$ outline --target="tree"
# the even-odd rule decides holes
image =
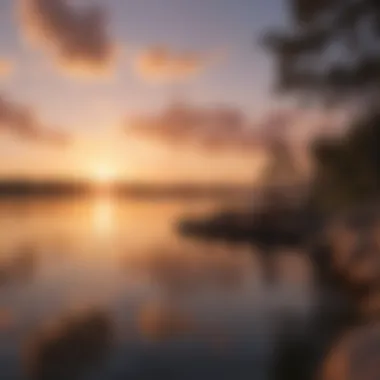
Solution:
[[[326,207],[347,206],[369,198],[378,198],[380,194],[380,155],[377,150],[380,143],[380,114],[377,110],[379,105],[380,93],[380,0],[289,0],[293,22],[288,31],[269,33],[264,41],[274,54],[277,65],[277,78],[276,87],[279,92],[296,95],[301,99],[315,100],[319,104],[326,104],[330,106],[353,103],[364,107],[364,117],[355,121],[345,137],[340,141],[322,140],[316,141],[313,147],[316,169],[314,192],[314,200],[321,206]]]
[[[268,34],[264,42],[275,55],[278,70],[277,87],[279,91],[294,92],[313,99],[319,99],[329,104],[334,100],[339,102],[352,100],[359,101],[377,98],[379,94],[380,74],[380,1],[376,0],[289,0],[290,7],[294,25],[287,32],[273,32]]]
[[[314,198],[319,202],[321,206],[328,207],[346,206],[380,197],[380,154],[379,150],[380,142],[380,114],[375,115],[370,115],[367,119],[356,122],[342,140],[334,141],[317,141],[314,145],[314,155],[316,159],[317,165],[316,177],[314,189]]]

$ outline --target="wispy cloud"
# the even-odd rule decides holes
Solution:
[[[135,58],[134,65],[136,72],[145,80],[155,82],[171,82],[187,80],[203,72],[219,58],[216,54],[208,53],[189,52],[181,51],[176,51],[164,46],[153,46],[139,52]]]
[[[75,7],[66,0],[20,0],[20,12],[23,31],[28,41],[51,56],[60,68],[71,73],[95,77],[111,73],[114,66],[116,51],[116,45],[108,33],[108,22],[105,10],[99,6]]]
[[[252,122],[239,110],[229,107],[222,106],[218,107],[199,107],[180,103],[178,104],[173,104],[157,114],[148,116],[142,115],[128,120],[126,129],[128,133],[143,138],[157,140],[167,144],[187,144],[211,151],[230,150],[251,151],[260,145],[260,140]]]
[[[39,119],[34,110],[23,105],[17,103],[7,98],[0,94],[0,131],[6,131],[27,139],[50,142],[52,143],[63,144],[68,142],[69,138],[68,136],[44,125]]]
[[[144,139],[157,141],[171,146],[180,145],[188,145],[209,151],[257,152],[259,150],[273,149],[273,144],[279,141],[287,142],[293,146],[305,146],[319,134],[329,131],[339,131],[342,123],[345,119],[337,115],[315,111],[296,108],[286,108],[273,110],[267,114],[253,120],[240,110],[230,106],[209,107],[203,106],[195,106],[188,103],[173,103],[155,114],[142,114],[128,119],[125,128],[128,134]]]

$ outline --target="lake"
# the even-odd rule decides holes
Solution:
[[[0,201],[0,376],[1,380],[26,379],[230,379],[267,379],[273,364],[273,351],[278,334],[287,326],[289,332],[296,325],[298,333],[307,325],[314,306],[314,287],[311,266],[305,257],[296,252],[283,252],[272,262],[277,274],[274,282],[268,284],[264,279],[262,259],[251,246],[209,243],[185,239],[176,234],[175,222],[184,215],[201,215],[218,206],[214,202],[190,200],[182,201],[138,201],[101,196],[85,199],[24,199]]]

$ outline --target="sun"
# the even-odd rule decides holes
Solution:
[[[112,167],[104,165],[101,165],[94,169],[93,176],[94,181],[101,184],[109,184],[115,181],[116,179],[116,171]]]

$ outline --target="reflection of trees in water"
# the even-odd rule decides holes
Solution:
[[[37,258],[37,253],[35,247],[30,245],[25,245],[9,253],[6,257],[0,258],[0,286],[3,285],[14,282],[25,282],[30,280],[33,276],[35,271]]]
[[[354,301],[358,302],[365,297],[365,298],[378,291],[380,284],[380,259],[379,224],[380,220],[377,215],[378,211],[370,211],[360,210],[360,212],[352,212],[339,218],[335,218],[331,224],[327,225],[324,232],[319,238],[319,244],[320,246],[314,255],[316,266],[323,270],[322,276],[331,282],[331,277],[334,281],[334,286],[342,288],[351,295]]]
[[[322,362],[324,356],[339,335],[343,332],[354,328],[358,322],[367,322],[368,314],[372,312],[372,317],[377,319],[379,315],[378,298],[380,266],[380,251],[378,221],[370,220],[366,223],[364,216],[355,216],[356,223],[342,224],[336,228],[326,227],[328,233],[315,236],[310,243],[311,247],[305,244],[305,250],[301,250],[306,260],[315,266],[317,276],[320,299],[314,310],[314,314],[306,331],[300,332],[300,326],[296,325],[290,332],[288,320],[279,332],[280,336],[276,343],[275,362],[276,369],[274,379],[283,379],[302,380],[312,378]],[[279,235],[267,233],[264,227],[260,232],[264,234],[262,256],[262,266],[273,270],[277,268],[274,264],[278,261],[278,252],[283,252],[283,248],[279,247],[269,251],[267,246],[274,243]],[[260,226],[267,225],[270,233],[273,229],[273,220],[269,214],[267,223],[262,222]],[[277,271],[269,277],[278,277]],[[231,218],[226,217],[222,219],[231,222]],[[285,226],[289,218],[283,218]],[[221,228],[219,224],[219,232],[228,230]],[[360,306],[367,306],[365,311]]]
[[[380,370],[380,326],[377,324],[358,328],[346,334],[334,344],[333,348],[326,358],[322,371],[322,380],[344,380],[348,379],[355,380],[375,380],[379,378]]]
[[[36,334],[35,338],[27,345],[25,369],[29,378],[35,380],[58,380],[77,379],[88,369],[97,364],[100,360],[104,358],[108,351],[112,342],[112,331],[110,321],[106,313],[99,311],[91,311],[77,316],[70,316],[62,320],[54,326],[44,329]]]
[[[286,250],[304,251],[315,232],[319,227],[319,219],[315,212],[306,208],[302,200],[298,199],[297,204],[280,189],[274,188],[265,192],[265,202],[255,209],[222,211],[207,217],[180,220],[178,224],[179,233],[186,237],[208,242],[223,242],[239,244],[246,244],[256,250],[256,255],[261,261],[260,266],[269,285],[277,280],[277,275],[275,266],[277,253]],[[297,194],[292,196],[297,200]]]
[[[312,255],[320,288],[320,301],[314,313],[312,322],[308,332],[309,341],[304,338],[299,342],[291,335],[280,340],[277,359],[279,363],[275,379],[298,379],[313,378],[322,365],[324,373],[322,378],[327,380],[352,379],[379,379],[379,368],[376,363],[380,357],[378,348],[380,344],[379,334],[375,330],[371,330],[372,322],[378,320],[379,313],[378,298],[380,263],[380,252],[378,242],[378,222],[370,215],[374,212],[367,213],[362,208],[359,213],[351,212],[341,218],[336,218],[331,225],[327,225],[324,232],[316,237]],[[376,358],[368,361],[359,358],[359,348],[354,352],[353,347],[365,347],[366,341],[370,334],[365,335],[363,331],[373,331],[372,349]],[[362,362],[357,365],[362,367],[360,375],[356,374],[352,363],[357,360]],[[361,324],[369,326],[363,330],[356,327]],[[347,336],[342,342],[340,336]],[[306,353],[303,361],[299,359]],[[328,359],[323,363],[326,355]]]

